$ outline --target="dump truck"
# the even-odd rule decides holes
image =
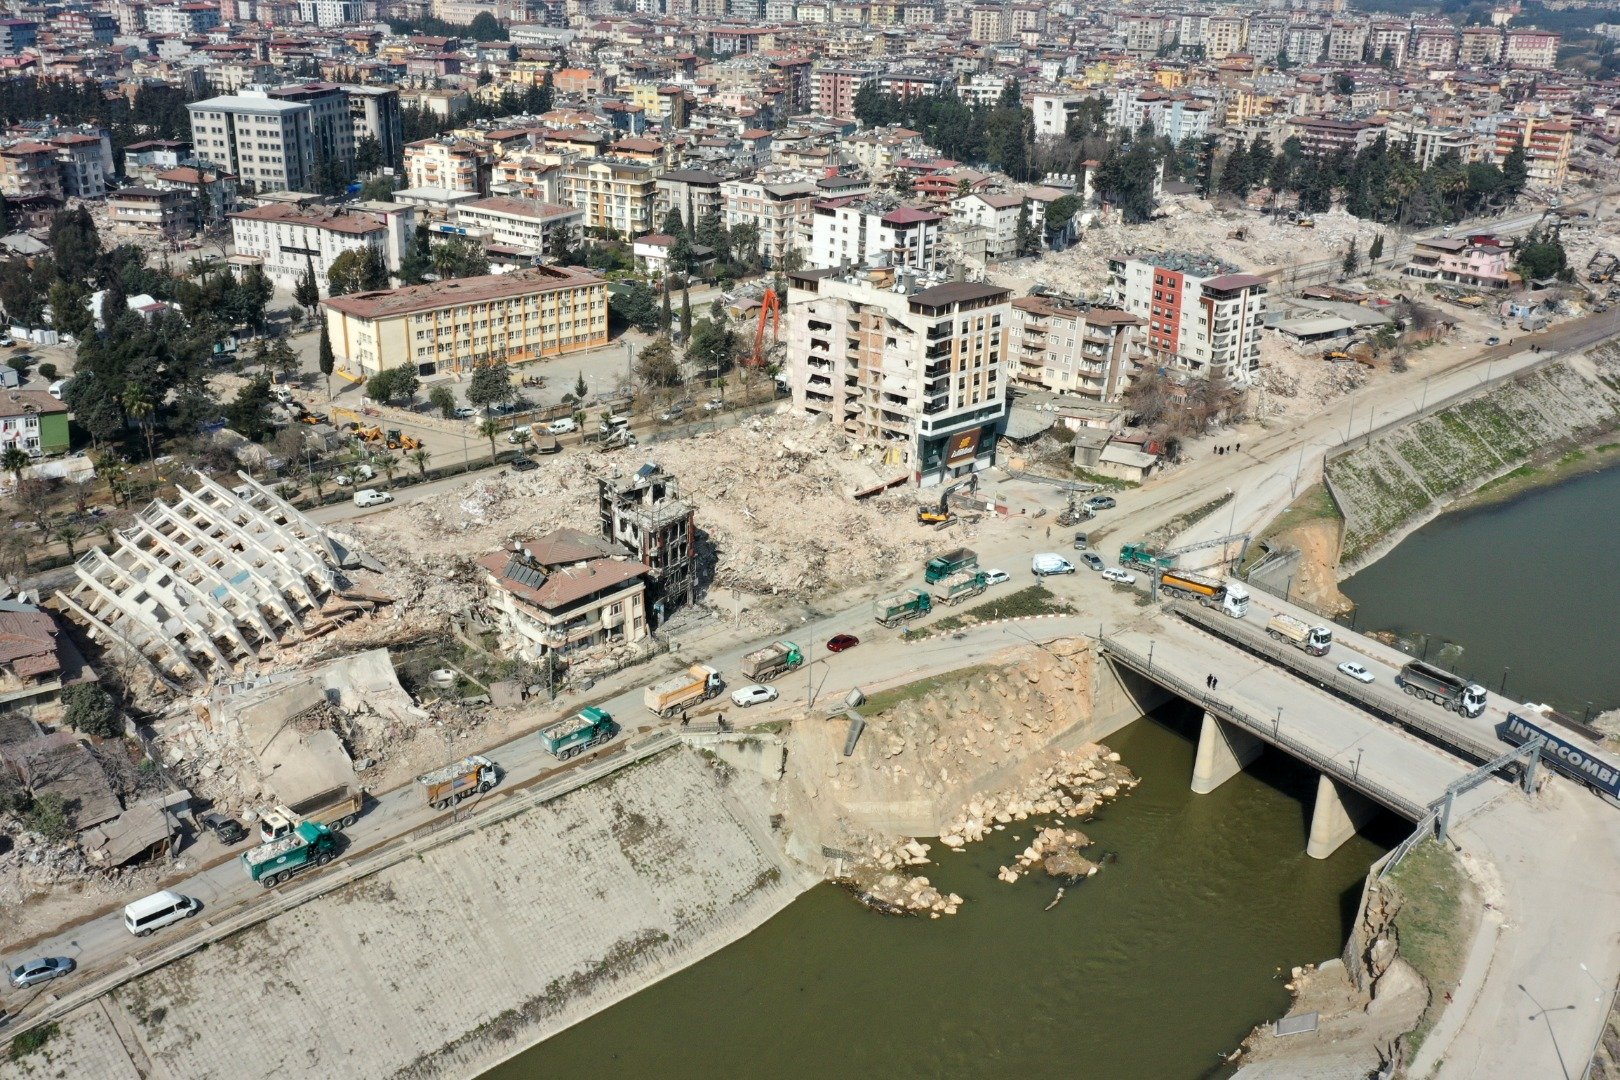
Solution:
[[[709,665],[693,665],[684,672],[667,678],[644,689],[644,702],[649,711],[667,719],[682,709],[714,697],[720,693],[724,685],[719,671]]]
[[[1135,565],[1152,570],[1167,570],[1175,565],[1175,556],[1159,555],[1142,542],[1132,542],[1122,545],[1119,558],[1121,566]]]
[[[935,583],[933,593],[935,601],[943,604],[954,605],[984,592],[988,583],[987,574],[981,571],[962,570]]]
[[[1224,581],[1217,578],[1187,571],[1165,570],[1159,580],[1159,589],[1174,598],[1198,602],[1202,606],[1216,609],[1232,617],[1241,619],[1246,616],[1251,595],[1245,586],[1235,581]]]
[[[1485,710],[1488,692],[1481,686],[1421,660],[1407,663],[1396,676],[1396,685],[1412,696],[1424,698],[1448,710],[1470,718],[1477,717]]]
[[[482,755],[473,755],[419,776],[417,780],[423,787],[427,803],[435,809],[442,810],[472,795],[487,792],[499,782],[500,774],[497,764]]]
[[[749,653],[742,658],[744,674],[749,680],[762,683],[769,682],[782,673],[795,669],[803,663],[803,653],[795,643],[782,640]]]
[[[552,755],[562,760],[570,759],[587,749],[608,742],[619,732],[618,726],[607,712],[597,707],[588,707],[573,716],[541,729],[539,735],[543,744]]]
[[[259,831],[261,842],[269,842],[291,833],[298,824],[306,821],[315,822],[337,832],[354,824],[362,810],[365,794],[364,790],[352,784],[346,784],[288,804],[280,804],[262,814]]]
[[[901,622],[927,615],[932,609],[932,596],[925,590],[918,588],[911,588],[877,600],[873,605],[873,617],[884,627],[893,627]]]
[[[930,585],[938,583],[962,570],[977,567],[977,554],[970,549],[958,548],[931,559],[925,565],[925,580]]]
[[[1291,615],[1280,614],[1273,617],[1266,626],[1266,633],[1274,639],[1285,642],[1312,655],[1321,656],[1328,652],[1332,642],[1332,630],[1322,625],[1313,626]]]
[[[257,846],[238,856],[251,878],[267,889],[278,885],[305,869],[324,865],[334,858],[338,849],[338,839],[331,830],[316,822],[305,820],[284,836]]]

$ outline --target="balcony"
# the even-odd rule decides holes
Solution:
[[[930,361],[949,357],[952,352],[952,343],[948,340],[929,346],[925,351],[925,358]]]

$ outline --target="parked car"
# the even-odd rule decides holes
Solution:
[[[1073,542],[1073,549],[1082,551],[1088,549],[1089,545],[1088,532],[1079,532],[1075,534]]]
[[[735,705],[746,708],[756,704],[773,701],[777,699],[779,695],[777,689],[771,686],[758,684],[752,684],[738,688],[729,695]]]
[[[658,415],[658,419],[662,422],[671,422],[681,417],[685,410],[679,405],[673,405]]]
[[[998,569],[986,571],[986,585],[995,585],[1005,583],[1009,581],[1010,577],[1008,573]]]
[[[829,652],[838,653],[852,648],[859,644],[859,640],[857,636],[846,634],[838,634],[831,638],[826,645]]]
[[[1102,558],[1094,552],[1086,551],[1081,553],[1078,557],[1083,564],[1093,571],[1103,571],[1105,568],[1105,564]]]
[[[339,473],[335,480],[337,486],[348,486],[356,481],[361,482],[368,481],[375,478],[376,473],[374,468],[370,465],[365,463],[360,463]]]
[[[454,416],[459,419],[471,419],[477,415],[477,410],[470,406],[459,406],[454,411]]]
[[[1343,674],[1363,683],[1372,683],[1376,677],[1363,665],[1353,661],[1346,661],[1338,664],[1338,670]]]
[[[533,470],[539,468],[538,463],[531,458],[524,455],[515,455],[510,461],[510,467],[516,471],[522,472]]]
[[[386,504],[394,501],[390,492],[367,488],[357,491],[352,498],[355,506],[363,508]]]
[[[1136,581],[1135,575],[1119,567],[1108,567],[1101,572],[1104,579],[1126,585],[1134,585]]]
[[[574,432],[577,428],[576,421],[571,417],[564,417],[550,422],[547,427],[548,433],[552,435],[560,435]]]
[[[1485,342],[1486,346],[1494,346],[1499,345],[1501,340],[1499,336],[1494,336],[1494,335],[1487,338]]]
[[[1109,496],[1103,495],[1096,495],[1086,499],[1084,505],[1094,511],[1110,509],[1114,508],[1117,504],[1115,499]]]
[[[712,398],[703,405],[704,410],[710,412],[716,412],[724,409],[725,405],[724,401],[719,398]]]
[[[202,816],[202,823],[224,845],[231,846],[244,840],[248,834],[244,827],[233,818],[217,813],[209,813]]]
[[[9,974],[9,979],[12,986],[19,989],[38,985],[70,974],[76,966],[74,959],[63,957],[42,957],[29,960],[11,970]]]

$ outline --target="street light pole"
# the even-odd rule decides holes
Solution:
[[[1150,670],[1152,670],[1153,662],[1153,655],[1155,643],[1154,639],[1150,641],[1148,656],[1148,666]]]
[[[1354,781],[1359,778],[1359,768],[1362,758],[1364,750],[1358,747],[1357,757],[1354,762],[1352,780]]]

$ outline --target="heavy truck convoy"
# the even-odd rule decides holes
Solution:
[[[744,676],[753,682],[766,683],[785,672],[795,669],[803,663],[803,653],[795,643],[782,640],[749,653],[742,658]]]
[[[964,548],[958,548],[931,559],[925,564],[925,580],[927,584],[933,585],[942,581],[963,570],[975,568],[978,564],[977,552]]]
[[[1193,601],[1238,619],[1246,618],[1250,596],[1247,587],[1235,581],[1222,581],[1216,578],[1188,571],[1165,570],[1159,580],[1159,589],[1173,598]]]
[[[1332,643],[1332,630],[1322,625],[1313,626],[1291,615],[1280,614],[1274,616],[1267,624],[1266,633],[1275,640],[1287,643],[1311,655],[1320,656],[1327,654]]]
[[[423,786],[426,802],[435,809],[443,810],[474,794],[486,793],[500,781],[499,769],[491,760],[481,755],[474,755],[419,776],[416,780]]]
[[[873,605],[873,615],[877,622],[885,627],[893,627],[901,622],[927,615],[932,609],[933,596],[924,589],[910,588],[875,601]]]
[[[567,760],[590,748],[610,741],[620,730],[609,713],[597,707],[587,707],[575,715],[544,728],[539,733],[542,743],[551,754],[561,760]]]
[[[285,835],[241,853],[240,860],[251,878],[266,888],[272,888],[306,869],[324,865],[334,858],[338,849],[337,835],[324,825],[311,821],[303,821]]]
[[[698,664],[690,667],[686,672],[669,677],[644,689],[644,704],[648,710],[664,718],[669,718],[683,709],[715,697],[723,690],[724,683],[718,670],[707,665]]]
[[[1412,696],[1425,698],[1448,710],[1470,718],[1478,717],[1486,708],[1487,692],[1483,687],[1418,659],[1406,664],[1396,676],[1396,685]]]
[[[988,577],[985,572],[974,570],[961,570],[934,583],[933,594],[934,601],[947,605],[955,605],[966,599],[980,595],[987,589]]]
[[[277,806],[263,813],[260,823],[260,840],[267,843],[289,834],[301,821],[313,821],[337,832],[354,824],[363,809],[365,791],[354,785],[343,785],[302,800]]]

